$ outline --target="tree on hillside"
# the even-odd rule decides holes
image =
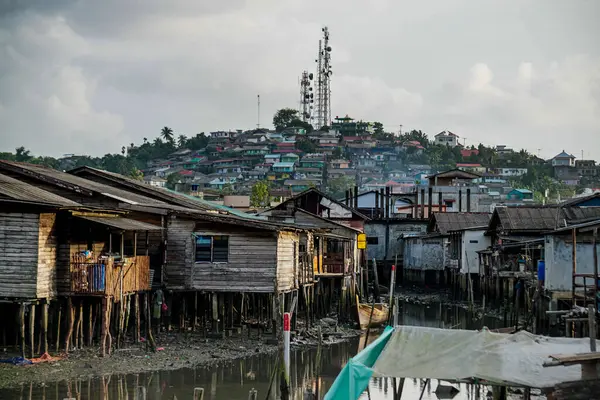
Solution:
[[[230,183],[225,183],[220,191],[220,194],[224,196],[232,195],[234,193],[234,189],[232,184]]]
[[[296,142],[295,147],[305,153],[314,153],[316,152],[317,146],[314,142],[307,138],[298,138]]]
[[[420,130],[412,130],[409,132],[405,133],[401,135],[401,138],[403,142],[408,141],[417,141],[424,147],[428,147],[429,143],[429,140],[426,134]]]
[[[173,143],[174,141],[174,134],[172,129],[166,126],[162,128],[161,132],[161,136],[165,141],[169,143]]]
[[[140,170],[136,167],[134,167],[129,174],[131,178],[132,178],[139,181],[143,181],[144,176],[142,171]]]
[[[201,133],[196,135],[187,140],[187,147],[192,150],[198,150],[206,148],[209,142],[209,137],[207,137],[203,132]]]
[[[346,190],[351,189],[355,184],[355,179],[352,177],[344,175],[330,180],[329,179],[326,190],[329,195],[336,199],[343,198],[345,194]]]
[[[259,181],[252,186],[251,190],[250,201],[250,206],[260,208],[269,206],[269,201],[270,197],[269,192],[269,186],[268,182],[264,181]]]
[[[26,148],[22,146],[15,149],[15,160],[19,162],[25,162],[29,161],[33,158],[30,153],[30,150],[24,149]]]
[[[182,134],[178,136],[178,138],[177,143],[179,148],[184,148],[186,145],[188,140],[186,136]]]
[[[385,133],[383,124],[380,122],[374,122],[373,124],[374,134],[381,135]]]
[[[174,190],[177,183],[181,182],[182,178],[182,176],[178,173],[172,173],[167,176],[167,178],[166,187],[172,190]]]
[[[287,127],[291,126],[291,122],[299,119],[298,111],[294,109],[290,108],[283,108],[278,110],[273,117],[273,124],[277,132],[281,132],[283,130]]]

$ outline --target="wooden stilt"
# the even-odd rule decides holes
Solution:
[[[139,293],[135,293],[134,303],[135,313],[136,326],[135,327],[135,343],[139,343],[140,339],[140,320],[141,322],[140,314],[140,310]]]
[[[212,328],[212,332],[215,334],[219,333],[218,322],[219,313],[218,302],[218,298],[217,294],[213,292],[211,296],[212,298],[212,322],[211,326]]]
[[[67,301],[67,311],[68,325],[67,334],[65,340],[65,351],[68,355],[68,353],[70,349],[70,344],[74,326],[74,308],[72,302],[72,298],[68,296]]]
[[[56,328],[55,348],[56,352],[59,352],[60,346],[60,339],[61,327],[62,319],[61,321],[62,311],[62,304],[63,303],[59,302],[59,307],[57,315],[57,326],[56,324],[57,330]]]
[[[31,345],[30,352],[30,357],[34,359],[35,353],[35,304],[31,304],[30,308],[29,321],[30,347]]]
[[[90,302],[89,306],[88,315],[88,336],[87,343],[88,347],[92,347],[93,343],[94,322],[93,315],[93,303]]]
[[[198,296],[198,291],[194,292],[194,298],[193,315],[192,324],[191,322],[192,331],[196,332],[197,318]]]
[[[102,298],[102,313],[101,324],[102,328],[101,329],[100,350],[100,354],[103,358],[106,354],[106,343],[109,327],[109,319],[110,315],[109,310],[109,300],[106,296]]]
[[[80,345],[80,325],[82,322],[82,317],[80,311],[82,310],[81,301],[79,303],[78,309],[76,313],[75,324],[75,336],[73,341],[75,350],[76,349],[78,349]]]
[[[26,304],[22,303],[20,304],[19,317],[20,335],[21,351],[21,355],[24,359],[25,358],[26,354],[25,346],[25,305]]]
[[[43,350],[42,348],[43,353],[47,353],[49,352],[48,343],[48,318],[49,304],[47,300],[46,300],[42,306],[42,324],[43,346]]]
[[[125,313],[124,329],[123,333],[124,337],[128,335],[127,334],[129,330],[129,324],[131,312],[131,296],[130,294],[126,296]]]

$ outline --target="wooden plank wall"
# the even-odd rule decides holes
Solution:
[[[295,289],[299,286],[297,281],[299,272],[298,263],[298,258],[299,236],[297,233],[287,232],[279,232],[277,243],[277,273],[278,291],[287,291]]]
[[[165,267],[165,276],[169,289],[179,289],[192,288],[191,281],[194,262],[194,243],[192,235],[195,225],[195,221],[178,218],[170,217],[167,226],[167,261]]]
[[[229,292],[239,292],[270,293],[274,291],[276,275],[277,259],[276,249],[277,239],[274,233],[227,231],[204,228],[196,231],[208,235],[229,235],[229,258],[227,263],[194,263],[192,278],[193,289],[212,291]]]
[[[57,276],[56,272],[57,266],[57,238],[56,221],[57,217],[55,213],[44,213],[39,215],[39,227],[38,260],[37,283],[37,298],[51,298],[57,296]]]
[[[277,259],[277,237],[276,232],[263,231],[223,224],[216,225],[214,224],[199,223],[189,233],[190,243],[188,257],[192,271],[191,287],[196,290],[201,290],[223,292],[243,292],[270,293],[274,291],[276,275]],[[195,263],[195,240],[191,237],[191,232],[208,235],[229,235],[229,254],[227,263]]]
[[[0,213],[0,296],[14,298],[36,298],[37,292],[37,275],[39,231],[39,214],[33,213],[26,213],[12,212],[10,213]]]

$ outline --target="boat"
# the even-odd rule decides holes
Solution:
[[[381,326],[387,323],[389,314],[389,308],[387,304],[383,303],[368,304],[359,302],[358,297],[357,299],[358,317],[361,330],[362,329],[366,329],[370,327],[372,328]],[[372,316],[370,315],[372,310]]]

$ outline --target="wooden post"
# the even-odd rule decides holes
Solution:
[[[59,352],[60,344],[60,339],[61,325],[62,303],[59,302],[59,307],[57,319],[57,329],[55,342],[56,342],[55,348],[56,346],[56,352]]]
[[[93,330],[94,326],[93,319],[93,303],[90,302],[89,306],[88,321],[88,339],[87,344],[90,348],[93,344]]]
[[[68,355],[68,353],[70,349],[70,344],[74,326],[74,309],[72,301],[72,297],[69,296],[67,299],[67,306],[68,322],[68,326],[67,335],[65,339],[65,351]]]
[[[35,334],[34,336],[35,330],[35,304],[31,304],[30,306],[29,323],[29,333],[30,337],[29,339],[31,348],[30,349],[30,357],[34,359],[35,353],[34,355],[35,349]]]
[[[139,293],[136,292],[134,296],[135,296],[134,300],[135,314],[136,323],[135,332],[135,343],[139,343],[141,334],[140,335],[141,326],[140,328],[141,322],[140,310]]]
[[[42,324],[43,346],[42,350],[44,354],[49,352],[48,343],[48,317],[49,305],[47,299],[42,306]]]
[[[26,355],[25,333],[25,304],[21,302],[19,313],[20,338],[21,346],[21,355],[24,359]]]
[[[589,304],[588,309],[588,323],[589,327],[590,347],[590,351],[592,352],[596,352],[596,324],[595,311],[595,307]]]
[[[78,349],[80,345],[80,326],[82,323],[82,303],[80,299],[78,310],[75,326],[75,335],[74,342],[73,340],[76,349]]]
[[[110,322],[109,318],[110,314],[109,309],[109,299],[106,295],[102,299],[102,315],[101,324],[102,330],[101,328],[100,351],[100,355],[105,358],[106,352],[106,343],[109,327]]]
[[[595,304],[594,308],[597,314],[598,311],[597,308],[597,303],[598,281],[598,273],[599,275],[598,266],[597,241],[597,228],[593,228],[593,262],[594,280],[593,284],[594,290],[593,289],[594,299],[594,304]]]
[[[572,229],[572,305],[575,306],[576,304],[575,292],[576,268],[577,264],[576,257],[576,242],[577,244],[576,235],[576,229]]]

